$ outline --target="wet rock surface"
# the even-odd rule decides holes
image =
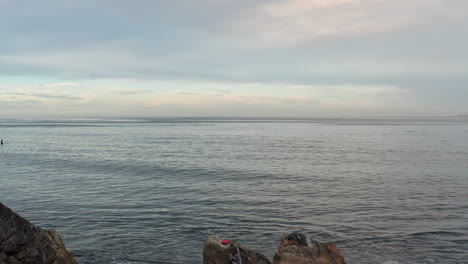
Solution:
[[[67,250],[61,238],[57,232],[53,230],[45,230],[34,225],[14,212],[6,206],[0,203],[0,264],[18,264],[22,263],[27,264],[77,264],[76,260]]]
[[[301,233],[293,233],[283,237],[273,260],[273,264],[346,264],[345,260],[335,245],[331,243],[321,243],[311,240]]]
[[[283,237],[273,259],[273,264],[346,264],[345,260],[335,245],[331,243],[321,243],[311,240],[301,233],[291,233]],[[230,241],[226,243],[216,236],[210,236],[205,243],[203,252],[204,264],[264,264],[271,263],[265,256],[234,241]]]
[[[206,264],[269,264],[271,263],[268,258],[261,254],[249,248],[244,246],[237,242],[233,240],[223,242],[218,236],[210,236],[206,241],[204,246],[203,255],[203,263]]]

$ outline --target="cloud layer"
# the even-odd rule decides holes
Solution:
[[[468,97],[468,37],[465,32],[468,25],[468,2],[459,0],[268,0],[131,1],[75,1],[49,0],[34,2],[2,0],[0,4],[0,31],[3,39],[0,43],[0,109],[10,109],[12,99],[48,108],[47,115],[56,112],[60,104],[67,105],[74,100],[73,110],[61,112],[79,115],[80,106],[92,115],[106,114],[105,109],[127,106],[122,115],[199,114],[241,115],[248,114],[240,108],[264,114],[281,115],[300,115],[345,114],[354,109],[356,114],[454,114],[468,111],[462,99]],[[132,110],[134,105],[143,106],[139,111]],[[31,113],[38,113],[37,109],[31,107]],[[231,93],[222,93],[223,88]]]

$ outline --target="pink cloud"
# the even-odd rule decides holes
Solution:
[[[296,45],[326,37],[351,37],[375,33],[396,31],[414,27],[446,22],[468,16],[468,4],[460,1],[425,0],[323,0],[282,0],[284,1],[266,3],[244,13],[242,17],[232,23],[232,27],[240,34],[245,34],[255,39],[257,43],[267,46],[283,46]]]

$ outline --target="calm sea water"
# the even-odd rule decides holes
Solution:
[[[57,229],[80,263],[202,263],[202,245],[209,234],[217,234],[224,238],[234,238],[272,258],[280,237],[284,232],[301,231],[320,241],[336,243],[350,264],[365,264],[468,263],[468,119],[266,119],[144,119],[140,120],[22,121],[3,120],[0,124],[0,137],[7,143],[0,147],[0,201],[41,227]]]

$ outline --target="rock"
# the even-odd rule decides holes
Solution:
[[[203,263],[206,264],[271,264],[271,262],[263,255],[249,248],[244,246],[233,240],[229,241],[226,245],[222,244],[222,240],[217,236],[210,236],[206,241],[204,246],[203,253]]]
[[[282,238],[282,239],[273,260],[273,264],[346,264],[345,260],[335,245],[330,243],[320,243],[309,239],[304,235],[300,233],[292,233]]]
[[[0,204],[0,264],[78,264],[74,258],[67,250],[61,238],[55,230],[45,230],[34,225],[1,203]]]

